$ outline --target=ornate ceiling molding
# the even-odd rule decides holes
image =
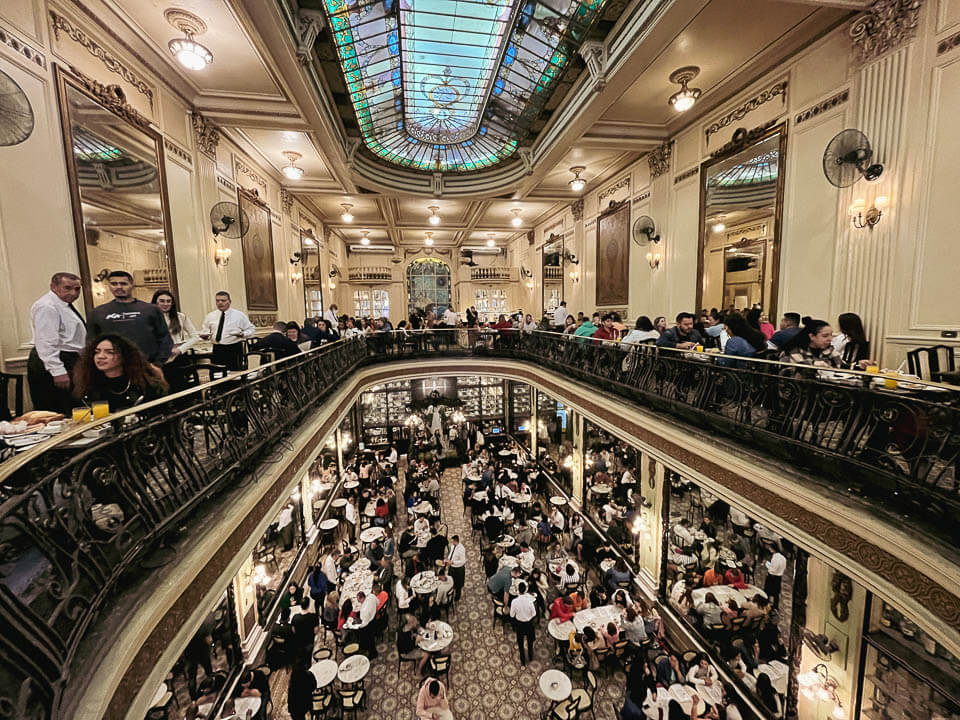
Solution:
[[[40,67],[45,69],[47,65],[46,59],[44,55],[19,38],[4,29],[0,28],[0,43],[7,46],[27,59]]]
[[[606,198],[613,194],[624,187],[629,188],[630,184],[630,177],[628,175],[613,185],[607,188],[598,195],[598,206]]]
[[[191,115],[191,121],[197,146],[200,151],[212,159],[216,159],[216,151],[220,138],[220,133],[218,128],[211,122],[204,117],[201,113],[194,111]]]
[[[950,51],[960,46],[960,31],[940,41],[937,47],[937,55],[941,55]]]
[[[150,121],[127,103],[124,90],[118,85],[105,85],[93,79],[71,66],[70,70],[84,88],[95,97],[100,104],[134,125],[146,129],[150,127]]]
[[[285,188],[280,188],[280,195],[281,205],[283,213],[289,215],[293,206],[294,198],[292,194]]]
[[[164,137],[164,146],[167,152],[175,156],[186,165],[192,167],[193,161],[191,154],[186,150],[168,138]]]
[[[706,141],[708,145],[712,135],[734,122],[741,120],[748,114],[776,97],[782,97],[785,104],[788,80],[781,80],[762,91],[707,127],[705,131]]]
[[[55,39],[59,41],[61,32],[65,32],[70,39],[83,47],[92,55],[97,58],[112,72],[119,75],[126,82],[134,87],[142,94],[147,97],[149,105],[152,111],[154,96],[152,88],[125,65],[102,46],[90,37],[81,29],[73,24],[70,20],[50,9],[49,13]]]
[[[855,18],[850,28],[850,35],[854,44],[854,48],[861,63],[867,62],[912,40],[917,31],[923,0],[876,0],[869,9]]]
[[[237,173],[243,175],[265,190],[267,185],[266,180],[249,167],[240,158],[235,158],[235,168]]]
[[[673,140],[667,140],[649,153],[647,157],[651,180],[655,179],[669,172],[672,154]]]
[[[674,185],[678,184],[686,180],[699,174],[700,166],[694,166],[686,171],[679,174],[674,178]]]
[[[845,103],[849,98],[849,88],[844,90],[796,114],[794,122],[798,125],[823,113]]]

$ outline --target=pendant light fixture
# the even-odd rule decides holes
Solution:
[[[193,71],[201,71],[213,62],[213,56],[209,49],[195,40],[195,36],[201,35],[206,32],[207,26],[200,18],[186,11],[174,8],[170,8],[165,11],[164,16],[168,23],[179,31],[183,33],[184,38],[174,38],[168,42],[168,48],[182,66]]]
[[[585,170],[585,166],[576,166],[569,168],[570,172],[574,174],[574,178],[569,183],[570,187],[573,192],[578,193],[582,191],[586,185],[586,181],[579,176]]]
[[[695,103],[702,93],[701,89],[697,88],[689,88],[688,83],[694,79],[700,72],[700,68],[696,66],[685,66],[674,71],[669,77],[670,83],[679,83],[681,86],[680,90],[672,95],[669,100],[669,104],[678,112],[684,112],[692,108]]]
[[[285,151],[281,154],[288,160],[288,165],[283,167],[282,170],[283,174],[290,180],[300,180],[304,174],[304,170],[296,165],[295,162],[303,156],[299,153],[294,151]]]
[[[354,219],[354,215],[350,212],[353,206],[352,204],[344,203],[340,205],[343,209],[343,213],[341,215],[341,220],[345,223],[352,223]]]

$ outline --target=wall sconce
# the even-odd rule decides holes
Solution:
[[[525,266],[521,266],[521,276],[524,278],[532,278],[533,274],[531,270],[527,269]]]
[[[575,283],[579,281],[579,272],[575,270],[571,270],[568,274],[571,280]]]
[[[819,702],[832,702],[834,706],[830,716],[839,720],[845,720],[846,714],[843,709],[842,704],[837,694],[838,682],[830,676],[826,666],[822,663],[816,665],[812,670],[798,675],[798,680],[801,690],[801,694],[809,700]]]
[[[341,272],[338,267],[333,265],[328,273],[329,281],[329,287],[332,291],[336,288],[336,284],[334,280],[335,277],[342,277]]]
[[[656,252],[648,251],[646,254],[646,259],[650,268],[653,269],[658,269],[660,265],[662,257],[660,252]]]
[[[221,269],[225,268],[229,263],[230,258],[232,254],[232,250],[226,247],[218,246],[215,251],[214,261],[217,267]]]
[[[317,245],[316,237],[312,228],[308,228],[303,231],[303,245]]]
[[[564,261],[575,265],[579,264],[579,261],[574,253],[568,251],[564,253]]]
[[[882,216],[882,212],[888,205],[889,200],[887,196],[877,196],[870,207],[866,209],[866,202],[864,198],[859,198],[850,206],[849,210],[852,224],[858,229],[871,228],[878,224]]]
[[[93,293],[96,297],[101,298],[105,296],[106,292],[105,282],[109,276],[110,271],[104,267],[98,274],[93,277],[92,288]]]
[[[301,260],[302,260],[302,256],[301,252],[297,251],[292,254],[290,260],[290,264],[295,266],[300,264]]]

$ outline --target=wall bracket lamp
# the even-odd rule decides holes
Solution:
[[[889,201],[886,196],[877,196],[869,208],[866,207],[866,201],[862,198],[856,199],[849,209],[852,224],[858,229],[871,228],[871,229],[879,223],[882,217],[883,210],[888,206]]]

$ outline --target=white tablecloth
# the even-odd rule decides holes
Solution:
[[[574,625],[577,631],[581,633],[585,627],[592,626],[595,628],[605,628],[609,622],[615,622],[619,627],[621,616],[621,612],[619,608],[611,605],[607,605],[596,608],[588,608],[575,613],[573,620]]]
[[[733,599],[741,607],[747,600],[751,600],[757,593],[766,598],[766,594],[762,589],[752,585],[742,590],[726,585],[718,585],[704,588],[697,588],[691,593],[695,606],[703,602],[707,593],[712,593],[720,605],[725,606],[729,599]]]
[[[433,571],[424,571],[415,575],[411,578],[410,585],[414,592],[418,594],[428,595],[436,591],[438,586],[436,575]]]
[[[427,652],[437,652],[446,649],[452,642],[454,633],[451,627],[448,623],[438,620],[427,623],[426,627],[418,634],[417,643],[418,647]]]

